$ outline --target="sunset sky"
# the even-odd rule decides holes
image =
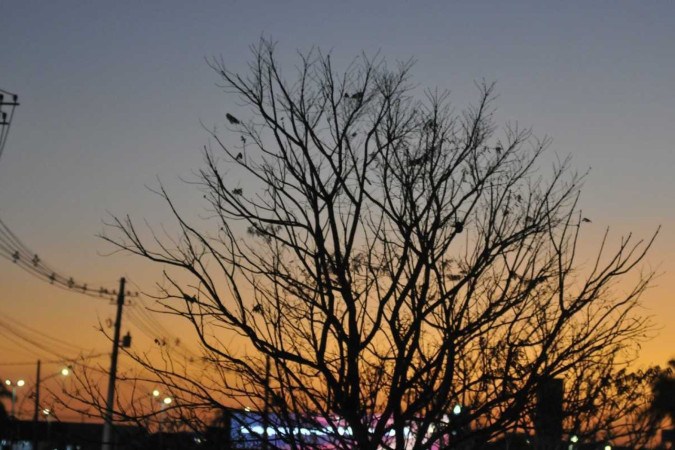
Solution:
[[[114,288],[121,275],[132,280],[131,290],[151,289],[161,270],[127,255],[106,256],[113,250],[98,237],[111,214],[129,214],[154,224],[171,223],[166,206],[148,189],[162,180],[184,211],[197,217],[202,208],[192,200],[201,196],[184,183],[202,164],[201,152],[209,137],[203,127],[224,129],[225,113],[237,109],[236,100],[217,87],[218,76],[205,62],[210,58],[222,59],[232,71],[246,72],[250,46],[263,35],[279,42],[280,55],[294,62],[296,51],[319,47],[344,63],[361,53],[379,53],[389,61],[416,59],[413,80],[422,87],[449,89],[457,110],[476,100],[475,80],[497,81],[497,121],[531,126],[536,135],[552,137],[550,155],[571,156],[578,172],[590,170],[580,202],[585,215],[591,218],[584,244],[590,253],[607,226],[615,242],[629,231],[647,239],[660,225],[663,229],[643,268],[660,274],[644,298],[644,314],[654,316],[655,337],[643,345],[639,364],[663,364],[675,355],[675,55],[675,4],[671,1],[479,1],[241,1],[67,1],[3,0],[0,4],[0,88],[18,94],[20,102],[0,164],[0,217],[40,258],[79,281]],[[109,352],[109,345],[95,328],[114,317],[114,307],[107,302],[64,291],[36,280],[7,260],[0,259],[0,320],[28,325],[85,351]],[[7,329],[0,326],[0,376],[34,378],[34,365],[6,365],[58,358],[17,341]],[[152,345],[132,323],[136,348]],[[174,322],[158,317],[164,326],[176,330]],[[107,368],[107,359],[95,360]]]

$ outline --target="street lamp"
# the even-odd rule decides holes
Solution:
[[[152,392],[152,396],[160,402],[161,402],[161,405],[162,409],[167,406],[171,404],[173,402],[172,398],[167,396],[160,400],[159,398],[161,394],[161,393],[158,389],[154,389]]]
[[[25,385],[25,381],[22,379],[20,379],[15,382],[9,379],[5,379],[5,385],[12,388],[11,407],[11,413],[10,417],[15,419],[16,389],[22,387]]]
[[[33,422],[37,424],[39,417],[38,411],[40,410],[40,397],[41,383],[45,381],[53,378],[59,376],[66,377],[70,375],[71,371],[70,365],[63,367],[60,371],[45,377],[41,377],[40,370],[41,363],[39,359],[37,363],[37,368],[35,390],[35,404]]]
[[[160,402],[160,411],[158,415],[158,421],[159,443],[159,448],[163,449],[164,445],[163,440],[163,433],[164,413],[164,409],[170,405],[173,401],[172,397],[166,396],[162,399],[160,399],[161,393],[157,388],[152,391],[152,396],[156,401]]]
[[[48,376],[44,378],[41,377],[41,361],[38,359],[36,369],[36,375],[35,392],[34,403],[33,426],[33,448],[38,448],[38,425],[40,414],[39,415],[40,407],[40,394],[41,382],[45,381],[60,375],[64,377],[68,376],[72,370],[69,366],[63,367],[60,371]],[[42,412],[46,417],[49,424],[52,412],[49,409],[43,409]]]

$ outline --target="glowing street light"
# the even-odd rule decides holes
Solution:
[[[35,390],[35,403],[33,419],[34,424],[34,428],[37,429],[37,422],[39,421],[40,401],[41,383],[51,379],[58,376],[66,377],[70,375],[71,371],[72,370],[70,366],[65,366],[59,371],[45,377],[41,377],[40,368],[40,361],[38,360],[36,379]],[[47,417],[52,412],[48,409],[42,409],[42,413]]]
[[[170,405],[173,401],[172,397],[167,396],[162,399],[158,398],[161,396],[161,391],[155,388],[152,392],[152,396],[160,402],[162,403],[162,409],[166,406]]]
[[[17,388],[21,388],[25,385],[25,381],[22,379],[20,379],[15,382],[9,379],[5,379],[5,385],[12,388],[11,407],[11,417],[14,418],[15,416],[16,392]]]
[[[152,397],[160,403],[160,410],[158,416],[158,428],[160,443],[159,447],[163,449],[163,432],[165,417],[168,414],[164,412],[165,408],[169,406],[173,401],[172,397],[166,396],[160,400],[161,392],[159,389],[154,389],[152,392]]]
[[[17,380],[15,384],[11,379],[6,379],[5,382],[6,385],[12,387],[10,386],[18,387],[22,387],[25,385],[25,381],[22,379]]]

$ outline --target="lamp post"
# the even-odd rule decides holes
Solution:
[[[21,388],[25,385],[25,381],[23,379],[19,379],[15,382],[9,379],[5,379],[5,384],[7,387],[11,387],[11,411],[10,415],[11,419],[15,419],[15,415],[16,395],[17,388]],[[15,422],[12,426],[13,428],[11,433],[10,442],[11,446],[16,435],[16,428],[17,424]]]
[[[159,419],[159,431],[162,432],[163,417],[163,413],[165,408],[169,406],[173,402],[173,398],[169,396],[165,396],[161,399],[161,392],[157,389],[152,390],[152,396],[155,401],[159,402],[160,406],[160,411],[158,415]]]
[[[5,385],[11,388],[11,394],[12,392],[11,401],[11,410],[10,417],[15,419],[16,389],[22,387],[25,385],[25,381],[22,379],[20,379],[15,382],[9,379],[5,379]]]
[[[41,362],[39,359],[37,362],[34,404],[33,427],[33,448],[37,450],[38,444],[38,425],[40,414],[40,394],[41,382],[45,381],[60,375],[64,377],[68,376],[71,371],[71,367],[64,367],[57,373],[55,373],[44,378],[41,378]],[[48,409],[43,409],[42,412],[47,418],[48,423],[51,416],[51,411]]]
[[[166,396],[161,399],[161,392],[157,389],[152,390],[152,398],[160,403],[160,411],[158,415],[158,422],[159,444],[159,448],[163,450],[163,431],[164,413],[164,409],[170,405],[173,401],[172,397]]]

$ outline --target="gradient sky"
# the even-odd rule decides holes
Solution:
[[[222,58],[232,70],[245,72],[249,46],[263,36],[279,41],[280,54],[294,57],[294,52],[315,46],[332,51],[335,60],[345,62],[363,51],[370,55],[378,51],[389,60],[415,58],[414,80],[421,86],[449,89],[457,109],[475,99],[474,80],[497,81],[497,119],[532,126],[536,135],[553,137],[551,154],[573,156],[573,166],[582,172],[591,167],[581,205],[594,224],[588,227],[589,245],[610,225],[614,238],[630,231],[646,238],[660,225],[664,228],[644,267],[662,274],[644,298],[645,313],[653,316],[659,335],[643,346],[640,362],[664,364],[675,352],[675,58],[675,4],[671,1],[569,1],[565,2],[517,1],[452,2],[448,1],[106,1],[64,1],[0,0],[0,88],[19,94],[20,102],[0,165],[0,216],[41,258],[79,280],[113,286],[123,274],[147,289],[160,272],[129,256],[100,256],[110,250],[97,236],[109,212],[145,218],[152,223],[170,222],[165,206],[147,188],[161,179],[186,210],[200,212],[191,201],[194,192],[179,181],[201,166],[201,147],[209,141],[201,124],[222,126],[225,113],[236,108],[235,101],[216,86],[218,78],[205,62],[210,57]],[[111,305],[44,285],[6,261],[0,260],[0,314],[86,347],[107,351],[108,345],[94,327],[115,314]],[[0,333],[0,361],[33,361],[38,355],[22,350]],[[32,367],[0,365],[0,376],[19,376]]]

